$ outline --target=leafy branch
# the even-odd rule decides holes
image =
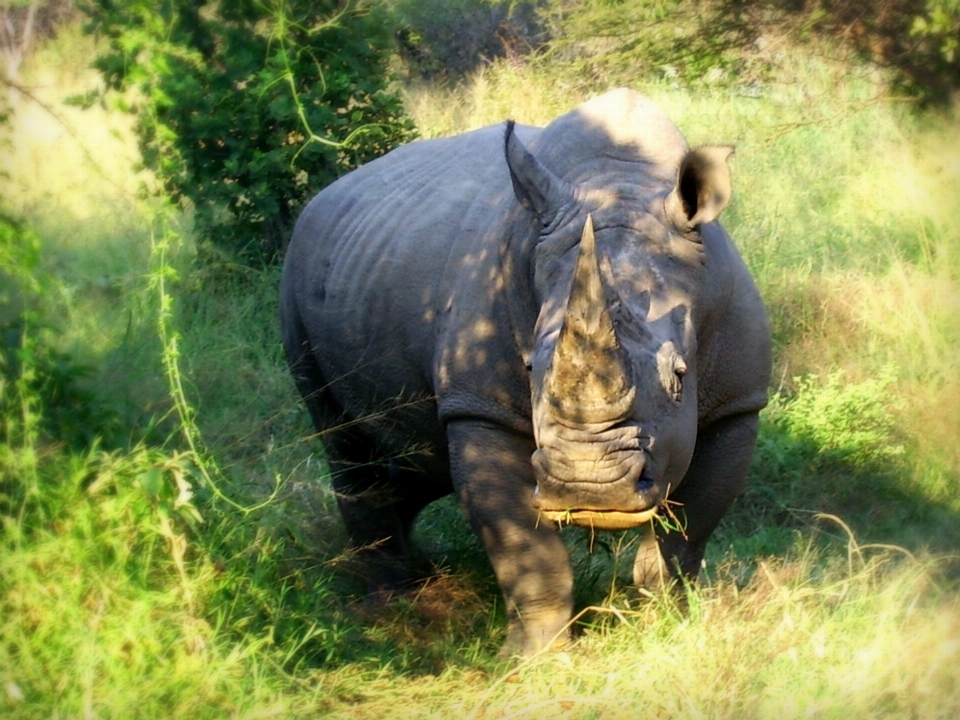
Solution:
[[[89,31],[107,35],[110,48],[95,61],[113,91],[135,90],[138,101],[128,108],[138,114],[137,130],[145,165],[154,171],[169,197],[190,207],[199,237],[254,265],[279,258],[300,209],[317,191],[340,175],[414,137],[413,125],[404,116],[399,96],[387,89],[390,78],[387,63],[393,40],[383,7],[366,0],[308,2],[304,0],[225,1],[201,12],[192,0],[171,0],[166,13],[158,14],[150,0],[91,0]],[[143,122],[147,107],[155,114],[156,122]]]

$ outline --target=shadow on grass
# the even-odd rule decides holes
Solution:
[[[955,552],[960,545],[960,506],[937,490],[950,471],[922,458],[908,458],[910,450],[900,445],[885,448],[890,452],[877,453],[875,448],[825,447],[813,436],[793,431],[777,417],[765,419],[762,425],[749,483],[725,519],[722,529],[725,539],[745,538],[757,545],[755,552],[776,554],[780,549],[772,539],[796,530],[807,530],[818,524],[817,513],[834,515],[846,522],[859,543],[883,543],[897,545],[914,552],[927,551],[938,553]],[[756,539],[772,538],[768,549]],[[846,535],[838,528],[836,537],[846,542]]]

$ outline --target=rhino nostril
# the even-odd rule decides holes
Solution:
[[[654,487],[654,480],[643,470],[637,482],[637,491],[644,493],[649,492]]]

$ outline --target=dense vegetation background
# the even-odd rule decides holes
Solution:
[[[960,709],[960,380],[960,133],[956,105],[960,6],[950,0],[798,3],[581,0],[392,0],[382,3],[96,2],[2,1],[2,198],[0,224],[0,714],[11,717],[737,717],[956,717]],[[276,320],[277,256],[301,203],[337,175],[411,137],[449,134],[506,119],[541,125],[600,91],[621,84],[642,90],[663,105],[692,143],[735,142],[735,199],[723,218],[760,284],[773,320],[777,367],[749,487],[714,537],[700,587],[689,589],[682,609],[669,597],[639,597],[626,583],[637,535],[563,530],[577,564],[579,642],[573,652],[502,664],[495,657],[505,627],[496,584],[455,503],[446,500],[425,511],[416,534],[438,569],[428,585],[374,617],[363,609],[358,585],[343,569],[344,538],[324,472],[323,455],[286,374]]]

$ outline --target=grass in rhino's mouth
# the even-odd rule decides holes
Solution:
[[[666,530],[679,533],[685,537],[685,520],[682,516],[682,510],[678,516],[677,510],[682,507],[681,503],[667,499],[655,507],[644,511],[591,510],[570,508],[559,510],[539,509],[538,519],[542,517],[554,522],[559,526],[574,525],[599,530],[620,530],[638,527],[648,522],[659,522]]]
[[[561,526],[565,524],[604,530],[616,530],[637,527],[656,518],[659,508],[653,508],[649,510],[632,512],[566,509],[568,510],[540,510],[540,515],[556,523]]]

